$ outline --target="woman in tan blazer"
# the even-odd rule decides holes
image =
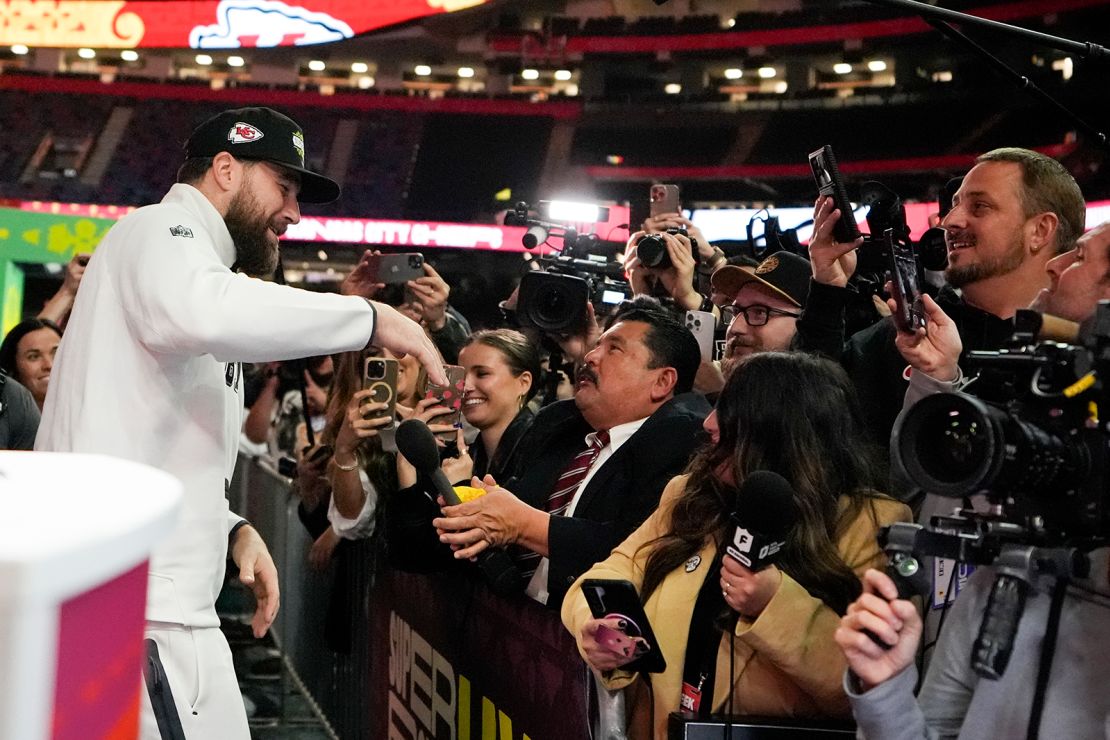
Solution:
[[[619,668],[633,659],[609,648],[604,627],[619,629],[615,621],[593,619],[581,590],[583,578],[625,579],[636,585],[668,666],[664,673],[647,674],[654,697],[653,733],[633,723],[633,737],[665,738],[668,713],[678,710],[684,694],[714,713],[792,717],[850,717],[850,708],[841,686],[846,661],[832,639],[840,616],[861,591],[859,579],[868,567],[881,567],[885,558],[875,539],[880,526],[911,519],[908,507],[873,491],[874,457],[851,382],[837,364],[809,354],[771,352],[752,356],[733,372],[705,426],[713,443],[693,460],[687,474],[673,479],[664,492],[659,509],[603,561],[584,574],[567,594],[561,619],[577,640],[581,654],[612,690],[635,684],[639,675]],[[792,486],[797,517],[776,564],[753,573],[731,557],[718,558],[718,548],[732,530],[731,518],[739,488],[748,475],[760,469],[778,473]],[[712,682],[705,674],[693,679],[704,687],[713,684],[712,696],[699,694],[697,686],[682,687],[693,606],[709,577],[721,591],[720,611],[708,629],[718,648]],[[648,704],[641,690],[631,713],[646,723]]]

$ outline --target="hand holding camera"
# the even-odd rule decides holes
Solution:
[[[674,300],[677,307],[687,310],[697,310],[702,305],[702,296],[694,289],[694,279],[697,263],[694,256],[695,248],[685,229],[675,228],[664,232],[652,233],[637,232],[630,238],[625,260],[625,270],[636,294],[651,294],[653,280],[657,280]]]
[[[847,658],[850,669],[859,679],[865,691],[897,675],[912,664],[922,632],[922,621],[913,602],[898,598],[898,590],[891,578],[878,570],[868,569],[863,578],[864,593],[849,607],[833,637]]]

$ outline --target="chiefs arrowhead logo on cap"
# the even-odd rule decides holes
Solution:
[[[232,144],[248,143],[256,141],[263,138],[264,134],[259,129],[252,125],[241,122],[236,122],[228,133],[228,139]]]
[[[779,264],[778,257],[772,256],[764,260],[755,270],[755,274],[763,274],[771,272],[778,268]]]

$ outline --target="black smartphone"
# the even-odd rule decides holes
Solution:
[[[893,240],[892,230],[888,229],[883,233],[883,240],[890,256],[891,294],[897,307],[892,316],[899,331],[913,332],[927,324],[918,281],[920,269],[916,255],[911,246],[905,244],[897,243]]]
[[[840,212],[840,216],[833,229],[833,235],[837,242],[847,243],[859,238],[860,233],[847,192],[839,172],[835,156],[830,145],[825,145],[820,149],[809,154],[809,163],[820,194],[834,199],[835,206]]]
[[[598,634],[598,642],[630,656],[635,656],[634,660],[622,667],[626,670],[658,673],[666,670],[666,662],[641,604],[638,593],[632,583],[625,580],[607,579],[585,579],[581,587],[593,616],[600,619],[620,618],[625,626],[619,631],[605,628]]]
[[[372,255],[367,259],[370,269],[378,282],[388,284],[398,284],[417,279],[425,276],[423,255],[419,253]]]

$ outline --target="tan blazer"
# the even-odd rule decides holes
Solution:
[[[752,622],[741,617],[735,629],[733,714],[814,717],[850,717],[850,707],[841,685],[847,663],[832,637],[840,621],[836,613],[784,573],[779,589],[760,615]],[[701,562],[691,573],[680,567],[666,576],[644,607],[668,665],[665,673],[649,675],[655,697],[654,737],[665,738],[667,715],[679,708],[684,661],[692,609],[717,550],[710,542],[699,551]],[[588,571],[569,589],[561,611],[563,623],[580,644],[581,626],[592,617],[580,587],[584,578],[626,579],[640,589],[650,548],[639,547],[670,530],[670,509],[684,491],[688,476],[674,477],[663,493],[659,509],[606,558]],[[879,527],[898,521],[912,521],[909,508],[893,499],[874,498],[837,544],[841,557],[860,577],[868,567],[882,567],[886,558],[875,540]],[[714,712],[725,709],[729,676],[729,640],[721,638],[713,703]],[[604,677],[608,689],[627,688],[638,675],[617,669]]]

